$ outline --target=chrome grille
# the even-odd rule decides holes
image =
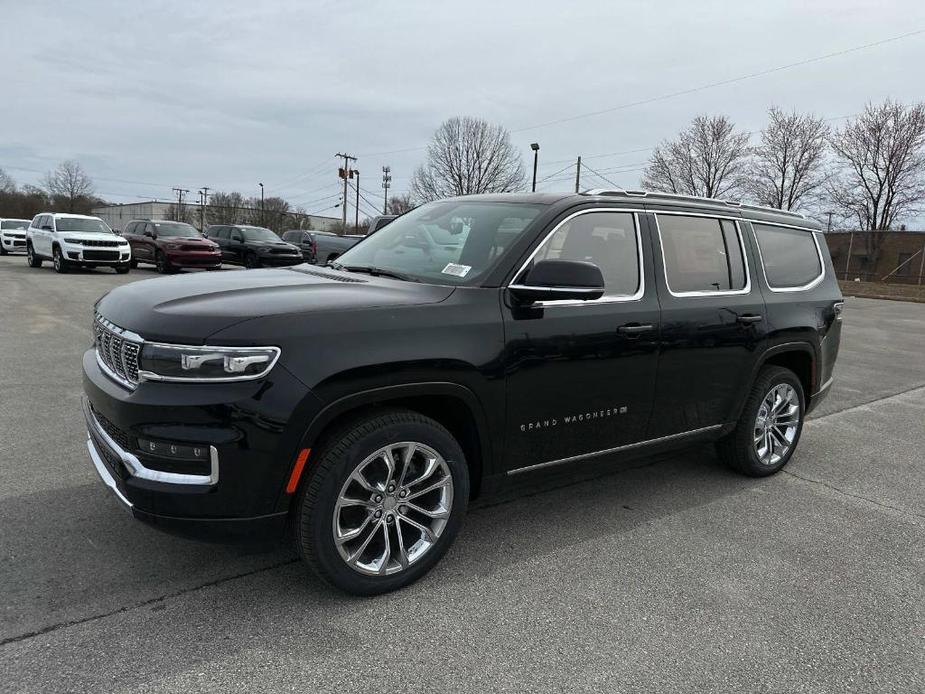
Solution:
[[[137,336],[116,326],[97,314],[94,323],[94,330],[96,341],[96,352],[98,360],[105,368],[109,375],[127,387],[134,388],[138,381],[138,361],[141,345],[141,339]]]
[[[91,247],[103,247],[112,248],[120,246],[120,241],[98,240],[93,240],[83,239],[78,241],[81,245]]]

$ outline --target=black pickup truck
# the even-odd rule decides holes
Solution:
[[[115,288],[96,304],[95,345],[83,357],[88,452],[101,479],[136,518],[179,533],[233,535],[292,531],[302,556],[324,580],[354,594],[373,594],[395,589],[419,578],[442,557],[459,530],[470,499],[547,468],[580,468],[591,460],[652,454],[711,441],[729,466],[754,478],[774,474],[791,460],[807,413],[828,393],[838,352],[843,302],[819,225],[797,214],[691,197],[600,190],[582,194],[513,194],[463,197],[426,204],[399,218],[325,268],[300,265],[285,270],[206,274],[143,281]]]

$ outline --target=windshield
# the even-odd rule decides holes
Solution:
[[[8,219],[0,221],[0,229],[7,230],[27,230],[30,224],[29,220]]]
[[[281,241],[280,237],[272,231],[266,228],[247,226],[240,227],[243,234],[244,239],[248,241]]]
[[[201,237],[201,233],[192,226],[188,224],[176,222],[157,222],[155,226],[158,237],[187,237],[185,238]]]
[[[99,219],[87,218],[60,217],[56,219],[56,231],[84,232],[115,233]]]
[[[543,205],[500,202],[469,202],[462,200],[429,203],[399,217],[340,256],[336,264],[347,269],[351,267],[371,267],[438,284],[471,284],[486,273],[519,237],[525,228],[544,209]]]

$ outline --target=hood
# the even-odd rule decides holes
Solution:
[[[274,247],[297,248],[296,246],[287,242],[283,241],[252,240],[248,240],[245,245],[257,247]]]
[[[121,235],[104,232],[69,231],[57,231],[56,234],[62,238],[70,238],[82,240],[99,240],[116,241],[126,243],[128,242]]]
[[[242,321],[265,316],[291,315],[297,317],[318,313],[419,305],[441,302],[452,293],[453,287],[423,284],[337,271],[304,265],[289,268],[192,274],[139,281],[116,288],[98,302],[97,311],[108,320],[149,340],[195,344],[201,344],[212,334]]]

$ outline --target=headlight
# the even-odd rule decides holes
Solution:
[[[169,243],[165,244],[165,247],[170,250],[176,250],[180,248],[180,245],[175,243]]]
[[[81,244],[81,240],[72,238],[65,238],[62,240],[66,243],[73,244]]]
[[[264,255],[269,253],[271,249],[267,247],[258,247],[257,250],[258,254]]]
[[[189,346],[153,343],[145,343],[139,357],[139,378],[143,380],[176,381],[208,381],[223,382],[252,380],[262,377],[272,369],[280,355],[279,347],[229,347]]]

